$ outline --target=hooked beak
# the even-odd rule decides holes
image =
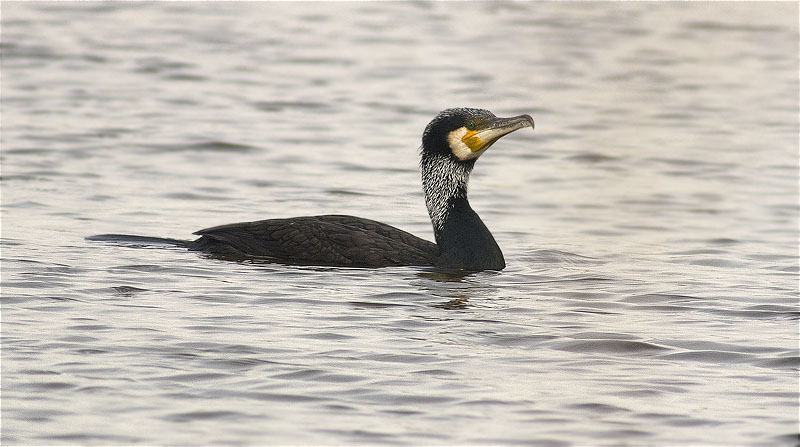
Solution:
[[[534,128],[534,121],[530,115],[525,114],[509,118],[497,118],[481,123],[475,131],[468,132],[462,139],[472,152],[476,152],[485,150],[502,137],[510,133],[523,128],[528,127]]]

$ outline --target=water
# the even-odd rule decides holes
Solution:
[[[308,3],[2,3],[2,442],[8,444],[328,444],[739,445],[795,445],[798,431],[798,4]],[[416,153],[423,127],[439,110],[454,106],[485,107],[502,116],[531,113],[537,130],[516,132],[496,144],[478,162],[470,186],[472,203],[503,248],[508,269],[452,278],[416,268],[342,269],[225,262],[178,249],[138,249],[86,242],[84,236],[115,231],[186,239],[195,230],[223,223],[307,214],[346,213],[384,221],[430,239],[432,234],[421,194]]]

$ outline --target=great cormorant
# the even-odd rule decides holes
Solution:
[[[107,234],[86,238],[92,240],[148,244],[166,243],[227,257],[264,260],[292,264],[358,267],[415,266],[432,266],[444,270],[502,270],[505,266],[504,257],[492,235],[467,200],[467,183],[475,162],[488,148],[504,135],[525,127],[534,127],[534,120],[528,115],[500,119],[487,110],[469,108],[452,108],[440,112],[427,126],[422,136],[421,161],[422,183],[427,207],[433,226],[436,243],[429,242],[392,226],[364,218],[342,215],[310,216],[229,224],[196,231],[199,238],[193,241],[126,235]]]

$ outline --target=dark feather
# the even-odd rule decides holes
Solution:
[[[190,244],[190,248],[221,255],[274,260],[287,263],[365,267],[375,267],[417,265],[433,265],[438,255],[437,245],[389,225],[368,219],[342,215],[322,215],[229,224],[201,230],[195,233],[202,236]]]

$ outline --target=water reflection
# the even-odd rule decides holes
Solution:
[[[500,286],[493,285],[493,278],[498,278],[501,272],[487,271],[478,272],[470,271],[443,271],[431,270],[416,273],[417,277],[424,280],[414,281],[414,285],[421,291],[428,295],[447,300],[431,305],[435,307],[448,310],[463,310],[474,306],[469,300],[480,302],[497,294]]]
[[[466,309],[470,307],[467,297],[464,296],[433,305],[435,307],[447,310],[462,310]]]

